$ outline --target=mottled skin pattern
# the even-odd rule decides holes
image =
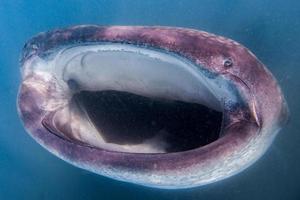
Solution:
[[[110,27],[88,26],[78,26],[42,33],[31,39],[24,47],[21,63],[23,65],[33,57],[37,56],[44,57],[61,46],[82,43],[109,42],[124,43],[161,49],[175,53],[192,61],[202,67],[210,73],[230,81],[241,95],[243,101],[241,105],[235,106],[230,105],[224,99],[224,116],[223,133],[224,137],[204,147],[184,152],[164,154],[138,154],[113,152],[80,145],[65,140],[51,133],[41,125],[41,121],[47,113],[40,107],[47,98],[51,89],[46,88],[38,90],[30,85],[23,83],[28,79],[32,79],[38,83],[44,84],[42,79],[37,76],[26,77],[20,88],[18,104],[20,115],[28,132],[42,145],[57,156],[75,165],[102,175],[108,176],[117,179],[154,187],[169,188],[179,188],[192,187],[217,181],[235,174],[248,166],[261,156],[270,144],[277,132],[287,119],[287,107],[281,91],[272,75],[256,57],[244,47],[229,39],[200,31],[180,28],[162,27],[141,27],[119,26]],[[223,64],[229,58],[233,62],[228,66]]]

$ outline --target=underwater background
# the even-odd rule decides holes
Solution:
[[[300,199],[300,56],[300,0],[253,0],[249,1],[239,0],[109,0],[0,0],[0,200],[23,199],[56,199],[102,199],[138,199],[173,200],[186,199],[190,200],[207,199],[232,199],[245,200],[249,199],[295,200]],[[26,40],[39,32],[78,24],[119,25],[160,25],[185,27],[203,30],[234,39],[247,47],[266,65],[278,80],[286,97],[290,110],[291,115],[289,124],[281,131],[270,148],[262,158],[243,172],[228,179],[202,187],[180,190],[167,190],[155,189],[117,181],[97,175],[91,173],[72,166],[49,153],[34,141],[25,131],[17,114],[16,99],[20,81],[19,58],[21,50]]]

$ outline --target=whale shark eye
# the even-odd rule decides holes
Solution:
[[[59,53],[55,57],[48,61],[48,65],[55,63],[54,69],[49,74],[59,80],[56,84],[63,88],[59,91],[51,91],[55,93],[68,94],[68,98],[61,108],[51,113],[50,117],[45,117],[43,124],[49,130],[65,139],[73,142],[113,151],[139,153],[165,153],[185,151],[201,147],[213,142],[219,138],[222,121],[222,112],[219,100],[214,95],[207,84],[208,80],[197,67],[183,58],[161,51],[148,50],[127,45],[115,45],[111,45],[76,47],[70,48]]]
[[[224,67],[228,68],[233,66],[233,60],[230,58],[226,58],[223,63]]]

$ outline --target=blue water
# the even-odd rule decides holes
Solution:
[[[189,200],[198,199],[250,199],[295,200],[300,199],[300,147],[300,67],[300,1],[264,0],[239,1],[231,0],[177,0],[141,0],[137,1],[95,0],[47,0],[0,0],[0,200],[23,199],[38,200],[45,199],[49,200],[64,199],[102,199],[153,199],[157,200],[166,199],[174,200],[185,199]],[[25,41],[36,33],[54,28],[68,26],[78,24],[121,25],[158,25],[177,26],[201,29],[221,35],[232,38],[250,48],[269,68],[280,83],[286,96],[291,112],[291,121],[278,136],[270,149],[258,162],[243,172],[229,179],[203,187],[184,190],[158,190],[116,181],[96,175],[74,167],[57,158],[49,153],[32,140],[24,130],[18,117],[16,107],[16,97],[20,80],[19,65],[18,61],[21,49]]]

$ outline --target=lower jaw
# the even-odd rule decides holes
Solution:
[[[251,125],[239,124],[230,127],[231,130],[226,130],[228,134],[209,144],[191,151],[185,151],[181,152],[160,154],[129,153],[110,151],[104,150],[96,147],[92,147],[72,141],[68,141],[63,138],[57,136],[37,122],[45,115],[40,113],[37,119],[28,118],[27,116],[32,116],[38,110],[37,106],[41,105],[38,97],[43,95],[31,87],[28,91],[23,86],[20,92],[20,96],[23,100],[20,106],[20,112],[28,130],[39,143],[57,156],[72,164],[104,176],[108,176],[115,179],[136,183],[152,187],[176,189],[177,188],[186,188],[198,186],[210,183],[231,176],[246,167],[261,155],[262,151],[258,144],[253,139],[249,144],[249,139],[254,136],[256,132]],[[30,125],[33,119],[35,123]],[[30,105],[30,108],[25,105]]]

